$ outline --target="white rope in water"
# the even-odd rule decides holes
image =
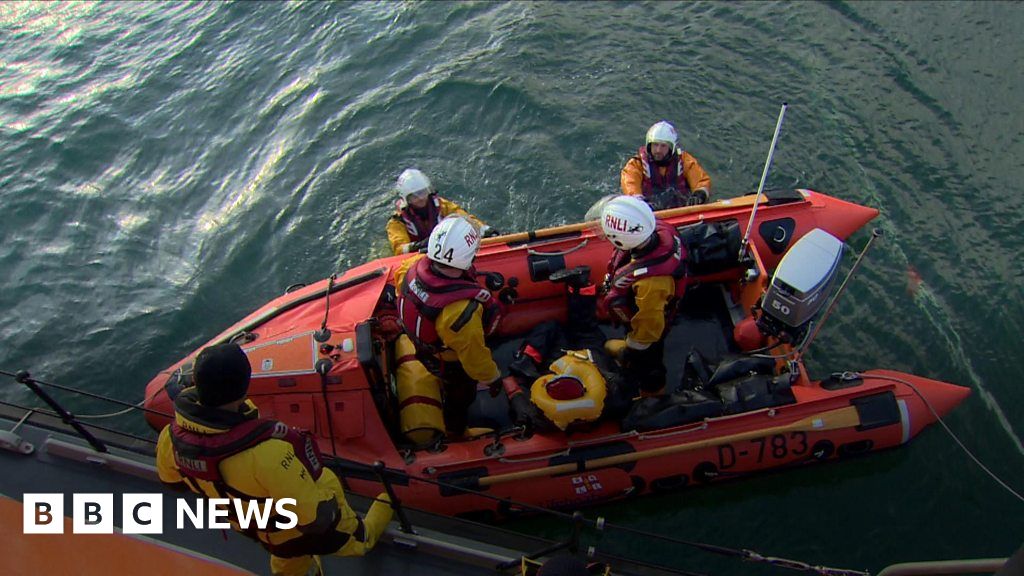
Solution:
[[[910,382],[900,378],[876,374],[867,375],[859,373],[854,373],[855,376],[863,378],[870,378],[888,380],[898,382],[907,385],[923,402],[942,427],[952,438],[959,447],[966,453],[968,457],[1005,490],[1022,502],[1024,502],[1024,497],[1005,482],[997,475],[993,472],[975,456],[949,427],[923,394],[919,391],[915,385]]]
[[[88,419],[102,419],[120,416],[139,409],[143,407],[144,401],[132,406],[128,407],[122,410],[115,412],[103,414],[74,414],[75,418]]]

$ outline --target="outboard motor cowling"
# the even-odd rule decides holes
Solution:
[[[843,242],[822,229],[815,228],[793,245],[781,261],[762,300],[763,314],[758,322],[759,328],[766,333],[792,342],[802,338],[809,323],[826,302],[832,284],[837,274],[844,247]]]

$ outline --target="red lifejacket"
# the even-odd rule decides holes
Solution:
[[[684,168],[682,160],[682,149],[672,153],[664,176],[651,159],[646,146],[641,146],[638,153],[645,176],[642,182],[642,195],[656,210],[685,206],[691,192],[690,187],[684,175]]]
[[[170,435],[175,463],[192,491],[204,495],[196,480],[210,481],[222,497],[252,500],[256,497],[244,493],[226,484],[219,469],[220,463],[227,458],[271,439],[281,439],[291,444],[297,460],[315,482],[322,476],[323,468],[321,453],[310,432],[292,428],[281,422],[265,418],[251,418],[231,425],[227,431],[215,434],[204,434],[190,431],[180,426],[176,419],[171,425]],[[324,553],[323,550],[337,551],[339,534],[332,530],[324,534],[305,534],[277,545],[260,536],[260,532],[273,532],[276,528],[264,530],[252,527],[244,528],[233,510],[228,515],[242,533],[257,541],[272,554],[288,558],[303,555]],[[174,408],[184,417],[192,419],[196,406],[179,395]],[[357,534],[364,529],[360,519]],[[347,540],[348,535],[340,534]]]
[[[489,290],[480,286],[476,281],[476,270],[472,268],[458,278],[449,278],[436,273],[430,260],[424,257],[410,267],[399,291],[398,308],[400,320],[407,334],[420,351],[437,354],[444,350],[445,346],[437,332],[436,321],[444,307],[460,300],[469,300],[470,304],[453,326],[457,331],[459,322],[466,323],[478,305],[484,305],[484,334],[492,334],[500,319],[500,309]]]
[[[196,480],[204,480],[214,483],[221,492],[235,496],[240,494],[225,485],[219,469],[220,463],[227,458],[271,439],[281,439],[291,444],[298,461],[306,468],[314,481],[319,478],[323,470],[320,451],[310,432],[290,427],[280,421],[264,418],[255,418],[231,427],[228,431],[217,434],[203,434],[190,431],[180,426],[176,421],[171,423],[171,438],[175,462],[183,476]]]
[[[687,251],[676,231],[671,225],[659,220],[656,225],[655,235],[658,242],[648,252],[640,254],[616,249],[608,265],[610,284],[603,301],[603,305],[614,318],[623,323],[628,323],[637,311],[632,285],[638,280],[649,277],[670,276],[676,279],[676,284],[674,300],[681,298],[685,291],[687,283]],[[673,307],[666,308],[666,314],[670,315]]]
[[[436,194],[431,194],[426,207],[426,217],[421,217],[418,210],[407,204],[399,210],[397,216],[404,224],[409,234],[411,242],[417,242],[428,238],[434,227],[441,221],[440,200]]]

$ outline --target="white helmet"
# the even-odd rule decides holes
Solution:
[[[399,177],[397,181],[396,191],[402,200],[408,200],[409,196],[423,197],[432,192],[433,188],[430,179],[420,170],[413,168],[405,170]]]
[[[670,148],[670,153],[675,153],[678,139],[678,133],[672,124],[666,121],[659,121],[650,127],[646,135],[646,144],[649,145],[654,142],[661,142],[669,144]]]
[[[605,236],[619,249],[630,250],[644,243],[655,231],[656,220],[653,210],[641,197],[622,195],[614,198],[607,202],[602,210],[601,217],[601,225]]]
[[[441,221],[431,232],[428,243],[427,257],[436,262],[466,271],[471,267],[480,243],[480,233],[470,221],[460,216],[451,216]]]

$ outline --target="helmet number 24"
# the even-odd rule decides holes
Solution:
[[[439,243],[435,245],[435,250],[432,259],[437,260],[442,258],[448,262],[452,262],[453,258],[453,250],[454,249],[450,248],[441,255],[442,245]]]

